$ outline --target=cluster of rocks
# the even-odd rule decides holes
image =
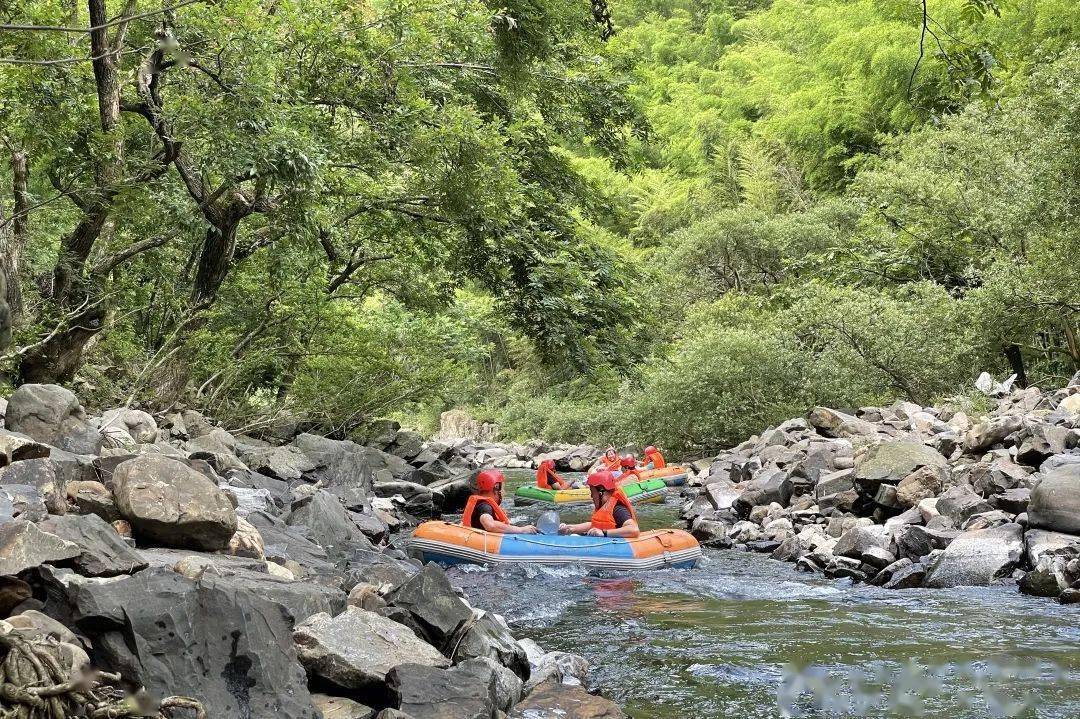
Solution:
[[[955,406],[923,407],[904,401],[885,408],[867,407],[849,413],[821,407],[752,438],[708,462],[700,463],[689,487],[690,498],[682,510],[692,532],[706,545],[770,553],[776,559],[795,562],[799,569],[891,588],[987,585],[1000,580],[1018,580],[1021,591],[1070,603],[1080,601],[1080,372],[1065,388],[1054,391],[1012,388],[1010,383],[979,382],[996,406],[985,417],[973,418]]]
[[[389,422],[374,426],[366,444],[280,430],[256,436],[229,433],[193,410],[157,418],[136,409],[117,409],[90,417],[73,393],[56,385],[24,385],[0,403],[0,616],[0,634],[22,629],[74,648],[69,653],[150,696],[188,695],[200,699],[210,717],[345,719],[489,719],[531,716],[548,709],[568,718],[623,717],[616,706],[583,690],[585,660],[516,641],[501,617],[472,608],[437,565],[424,566],[393,546],[394,533],[457,503],[473,467]]]

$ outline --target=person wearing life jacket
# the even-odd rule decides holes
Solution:
[[[551,459],[545,459],[539,465],[536,475],[537,487],[544,489],[564,490],[573,488],[572,483],[561,477],[555,470],[555,462]]]
[[[603,470],[589,476],[587,483],[591,493],[595,510],[589,522],[571,525],[565,524],[560,525],[560,534],[585,534],[589,536],[619,537],[632,539],[640,535],[636,514],[629,500],[619,485],[618,480],[611,471]]]
[[[654,446],[650,445],[645,448],[644,455],[645,469],[662,469],[666,467],[666,462],[661,452]]]
[[[608,448],[600,459],[600,464],[602,469],[613,472],[617,472],[620,470],[621,460],[615,448],[613,446]]]
[[[620,482],[629,481],[635,481],[638,473],[637,463],[635,458],[632,454],[628,454],[621,457],[620,462],[620,472],[614,475]]]
[[[509,518],[501,507],[502,491],[505,480],[503,473],[497,470],[485,470],[478,473],[476,480],[476,491],[468,500],[463,513],[462,522],[464,526],[502,534],[537,534],[537,528],[532,525],[518,526],[511,524]]]

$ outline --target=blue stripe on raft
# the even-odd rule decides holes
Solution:
[[[631,544],[625,540],[617,538],[593,537],[577,535],[503,535],[499,555],[503,557],[562,557],[578,555],[599,558],[635,559]]]

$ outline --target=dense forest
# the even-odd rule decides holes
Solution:
[[[344,434],[382,415],[429,430],[451,406],[499,424],[505,436],[598,441],[649,440],[687,453],[717,448],[818,404],[851,408],[905,398],[922,403],[965,394],[983,370],[1027,384],[1058,384],[1080,369],[1080,10],[1073,0],[468,0],[0,0],[0,373],[5,383],[61,382],[95,406],[202,407],[238,429],[293,416]]]

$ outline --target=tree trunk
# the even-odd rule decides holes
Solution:
[[[192,294],[192,302],[196,307],[209,306],[214,300],[218,291],[228,274],[235,250],[239,220],[230,217],[219,225],[212,225],[207,231],[197,269]]]
[[[9,221],[10,225],[10,232],[0,235],[0,271],[6,275],[7,287],[4,294],[10,313],[10,321],[13,325],[17,323],[23,314],[24,306],[19,277],[21,260],[27,239],[29,205],[28,182],[28,164],[26,152],[18,149],[12,152],[11,165],[13,182],[12,187],[14,199],[13,214]]]
[[[1024,362],[1021,350],[1019,346],[1015,344],[1007,344],[1003,349],[1005,355],[1009,362],[1013,372],[1016,376],[1016,386],[1020,388],[1026,388],[1028,384],[1028,380],[1026,375]]]

